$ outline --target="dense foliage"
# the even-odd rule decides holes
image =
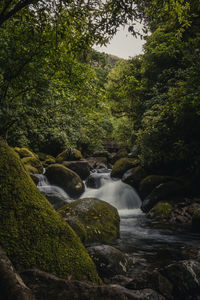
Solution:
[[[198,175],[200,163],[200,145],[199,136],[200,114],[200,86],[199,81],[200,73],[200,6],[199,1],[178,0],[162,1],[155,0],[117,1],[112,0],[102,1],[97,0],[89,1],[84,0],[70,1],[13,1],[1,1],[0,8],[0,135],[5,136],[11,145],[27,146],[37,152],[46,152],[56,155],[66,147],[76,147],[86,153],[101,148],[103,139],[116,139],[139,153],[140,163],[146,167],[169,172],[187,172]],[[95,44],[105,44],[112,36],[120,24],[129,24],[129,30],[136,34],[133,20],[143,20],[144,24],[143,32],[148,34],[144,48],[144,54],[129,60],[123,60],[94,51],[91,47]]]

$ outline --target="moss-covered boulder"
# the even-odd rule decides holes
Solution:
[[[118,160],[117,160],[113,166],[111,173],[111,177],[120,178],[122,178],[125,172],[130,169],[137,166],[138,164],[138,160],[129,158],[122,158]]]
[[[140,182],[139,191],[141,198],[143,199],[150,194],[155,187],[162,183],[163,183],[174,180],[173,178],[168,176],[154,175],[150,175],[146,177]]]
[[[9,147],[0,141],[0,243],[11,261],[18,268],[38,268],[56,275],[62,278],[67,278],[70,276],[75,279],[88,279],[94,282],[98,282],[99,278],[94,264],[90,258],[80,240],[68,224],[63,220],[37,188],[28,174],[25,170],[17,154]]]
[[[20,157],[20,158],[29,157],[38,158],[38,156],[34,153],[29,150],[30,149],[24,148],[16,147],[14,148],[15,152],[17,152]]]
[[[48,166],[48,167],[45,174],[51,184],[57,185],[63,189],[70,197],[75,198],[79,197],[84,191],[85,188],[83,182],[79,176],[79,175],[74,172],[63,165],[59,164],[55,164]]]
[[[192,220],[192,228],[195,232],[199,232],[200,234],[200,208],[198,209],[196,209],[193,215]]]
[[[70,203],[60,209],[59,212],[64,219],[68,222],[84,243],[94,242],[98,242],[107,243],[114,240],[119,237],[119,226],[120,220],[119,215],[117,209],[106,202],[98,199],[92,198],[87,198],[83,199],[80,199]]]
[[[22,162],[28,172],[31,173],[36,174],[34,173],[39,173],[39,174],[43,173],[43,166],[38,158],[34,157],[24,157],[23,159],[22,157]]]
[[[162,202],[170,202],[171,198],[173,200],[174,197],[180,196],[184,194],[184,188],[182,184],[175,181],[168,181],[170,182],[163,183],[157,186],[153,190],[144,200],[142,204],[141,209],[145,212],[149,212],[157,203]]]
[[[81,152],[79,150],[71,148],[69,148],[65,150],[56,157],[56,162],[60,163],[64,161],[75,161],[79,160],[83,158]]]

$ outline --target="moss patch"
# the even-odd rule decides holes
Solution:
[[[165,218],[169,218],[172,212],[173,208],[171,204],[164,202],[166,203],[158,203],[149,213],[150,216],[154,218],[161,219]]]
[[[59,212],[64,219],[69,223],[79,236],[83,242],[87,243],[92,242],[98,242],[107,243],[114,240],[119,237],[119,226],[120,220],[119,215],[117,209],[106,202],[98,199],[92,198],[87,198],[81,199],[68,204],[60,209]]]
[[[96,269],[80,240],[70,227],[57,213],[46,199],[39,191],[24,168],[17,154],[9,147],[1,142],[0,145],[0,243],[15,266],[23,268],[37,268],[56,275],[62,278],[68,278],[69,274],[74,279],[82,280],[87,279],[94,282],[99,282],[99,278],[96,272]]]

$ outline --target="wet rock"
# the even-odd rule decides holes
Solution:
[[[115,299],[120,300],[165,300],[162,296],[156,292],[150,289],[146,289],[138,291],[130,290],[118,285],[109,285],[97,286],[91,285],[85,282],[68,280],[64,280],[56,277],[50,274],[36,270],[30,270],[22,273],[21,275],[27,286],[31,288],[38,300],[62,300],[66,299],[75,300],[79,299],[84,300],[111,300]]]
[[[8,258],[2,248],[0,246],[0,298],[3,300],[36,300],[35,296],[33,294],[30,289],[26,286],[19,274],[16,271],[10,260]]]
[[[93,153],[93,157],[106,157],[108,159],[110,157],[110,153],[107,151],[97,151]]]
[[[131,259],[125,254],[123,253],[119,250],[111,246],[107,245],[98,245],[100,246],[96,246],[88,247],[87,250],[90,256],[94,262],[97,268],[98,273],[101,278],[109,278],[117,274],[124,275],[126,275],[132,263]]]
[[[138,161],[137,159],[127,158],[122,158],[118,160],[117,160],[113,166],[111,173],[111,177],[118,178],[122,178],[125,172],[130,169],[137,166],[138,165]]]
[[[54,208],[56,210],[62,207],[68,203],[68,201],[60,195],[57,194],[57,195],[50,193],[44,193],[42,192],[45,196],[47,199],[51,204]]]
[[[23,164],[27,171],[31,173],[42,174],[43,172],[43,166],[39,159],[36,157],[25,157],[21,159]]]
[[[143,271],[133,277],[132,281],[129,282],[125,287],[130,289],[139,290],[149,288],[154,290],[158,292],[164,297],[167,299],[173,299],[173,294],[172,296],[173,288],[173,287],[169,280],[157,271],[150,272],[148,271]]]
[[[184,260],[186,261],[181,261],[177,263],[172,264],[160,270],[161,274],[167,278],[173,285],[173,293],[174,299],[178,300],[199,299],[200,291],[200,263],[192,260]]]
[[[111,284],[116,284],[126,287],[127,284],[132,281],[132,278],[127,277],[123,275],[116,275],[108,279],[108,282]]]
[[[98,199],[92,198],[86,198],[84,199],[76,200],[63,207],[58,211],[63,218],[67,221],[77,234],[84,243],[97,242],[107,243],[114,240],[119,237],[119,224],[120,220],[119,215],[117,209],[108,203],[104,201]]]
[[[79,175],[82,180],[85,180],[90,174],[90,168],[89,163],[85,160],[82,160],[78,161],[66,161],[62,162],[62,164],[73,171]]]
[[[45,174],[51,184],[53,184],[57,185],[63,189],[70,197],[75,198],[80,196],[84,191],[84,185],[80,177],[73,171],[60,164],[53,164],[48,167]]]
[[[139,167],[132,168],[123,174],[122,181],[130,185],[138,190],[139,190],[139,185],[142,179],[143,179],[147,176],[146,172],[142,167],[138,166]]]
[[[85,183],[87,187],[92,188],[93,188],[97,189],[101,187],[103,183],[107,180],[109,180],[110,177],[107,175],[105,175],[105,176],[100,173],[94,173],[90,174],[88,178],[87,178]]]

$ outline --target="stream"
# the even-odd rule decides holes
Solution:
[[[111,245],[128,254],[133,260],[134,264],[130,275],[138,272],[143,269],[153,270],[182,259],[187,259],[189,258],[184,256],[189,252],[192,247],[199,246],[199,235],[193,233],[186,229],[163,227],[158,223],[151,219],[147,218],[145,214],[140,209],[141,201],[138,195],[134,189],[120,180],[113,180],[108,172],[104,173],[94,173],[90,174],[98,184],[99,188],[90,188],[86,187],[85,191],[80,198],[94,197],[106,201],[117,208],[120,216],[120,238]],[[58,197],[60,192],[66,201],[74,201],[61,189],[49,184],[44,175],[40,175],[38,187],[41,191],[48,191],[48,193],[55,192]]]

